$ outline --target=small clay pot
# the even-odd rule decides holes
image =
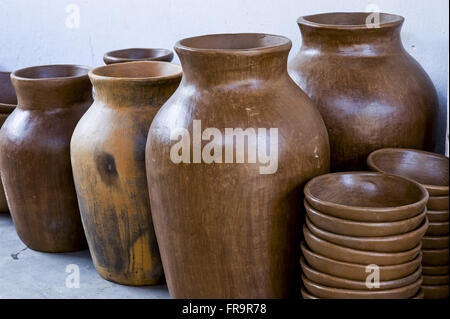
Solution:
[[[427,204],[427,208],[430,210],[448,210],[449,208],[449,197],[448,195],[446,196],[430,196]]]
[[[321,272],[338,277],[343,278],[361,281],[365,281],[368,275],[365,268],[369,265],[364,265],[338,261],[322,256],[313,252],[302,242],[301,248],[304,258],[311,267]],[[421,253],[413,260],[404,264],[385,266],[379,266],[380,281],[388,281],[403,278],[415,272],[420,266],[422,258]]]
[[[387,222],[403,220],[418,215],[423,212],[429,196],[424,187],[413,181],[402,177],[389,174],[362,172],[346,172],[321,175],[309,181],[304,188],[304,193],[309,204],[315,209],[325,214],[344,219],[369,222]]]
[[[357,290],[370,290],[368,291],[391,289],[406,286],[413,283],[419,279],[422,275],[422,270],[420,266],[417,270],[411,274],[405,277],[399,279],[387,281],[380,281],[379,288],[371,288],[367,287],[366,281],[360,281],[347,279],[334,276],[318,271],[314,269],[308,265],[303,257],[301,257],[300,264],[302,269],[302,273],[310,280],[318,284],[330,287]]]
[[[429,223],[429,227],[426,233],[427,235],[436,236],[446,235],[449,234],[449,222],[447,221],[445,222],[431,222]]]
[[[420,253],[421,247],[420,243],[415,247],[409,250],[403,251],[396,253],[384,253],[373,251],[368,251],[358,250],[337,245],[322,239],[312,234],[305,225],[303,231],[305,240],[309,247],[312,251],[325,257],[340,261],[365,265],[374,264],[381,266],[388,265],[395,265],[405,263],[412,260]]]
[[[422,273],[425,275],[444,275],[449,274],[449,265],[438,266],[424,265],[422,267]]]
[[[424,299],[444,299],[449,297],[449,285],[422,285],[421,289],[423,290],[424,294]]]
[[[448,248],[449,246],[449,236],[424,236],[422,239],[422,247],[426,249],[439,249]]]
[[[449,283],[449,275],[423,275],[423,284],[426,285],[444,285]]]
[[[419,290],[423,280],[420,278],[413,283],[406,286],[392,289],[367,291],[335,288],[325,286],[317,284],[309,280],[302,274],[302,280],[304,285],[308,291],[319,298],[332,299],[406,299],[411,298],[416,295]]]
[[[421,241],[428,227],[428,220],[425,218],[420,227],[408,233],[397,235],[373,237],[361,237],[341,235],[325,231],[313,225],[307,216],[306,218],[306,224],[308,228],[313,234],[322,239],[332,243],[346,247],[365,251],[382,252],[401,252],[415,248]]]
[[[449,158],[442,155],[413,149],[389,148],[385,148],[374,151],[367,157],[367,163],[369,168],[376,171],[398,175],[409,178],[419,183],[426,188],[430,196],[440,196],[449,194]]]
[[[373,222],[361,222],[348,220],[327,215],[316,210],[311,207],[305,199],[304,204],[308,217],[313,224],[323,229],[337,234],[355,236],[365,236],[369,237],[376,236],[385,236],[406,233],[415,229],[421,224],[426,215],[426,209],[419,215],[406,219],[398,221],[381,223]]]
[[[449,221],[449,210],[437,210],[439,211],[428,210],[427,213],[427,217],[430,222],[442,222]]]
[[[307,292],[305,288],[302,285],[301,290],[301,294],[303,299],[321,299],[319,298],[314,296]]]
[[[423,257],[422,261],[424,265],[426,265],[441,266],[450,264],[449,263],[449,250],[450,249],[447,248],[443,249],[422,249]]]
[[[125,49],[110,51],[105,54],[103,58],[105,64],[111,64],[127,62],[144,61],[160,61],[171,62],[174,55],[172,51],[167,49],[151,48],[131,48],[129,49]]]

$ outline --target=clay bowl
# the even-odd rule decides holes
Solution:
[[[449,208],[449,197],[448,195],[446,196],[430,196],[427,204],[427,208],[430,210],[448,210]]]
[[[421,289],[424,293],[424,299],[445,299],[449,297],[449,285],[422,285]]]
[[[428,265],[439,266],[448,265],[449,263],[449,250],[450,249],[447,248],[443,249],[422,249],[423,258],[422,261],[424,265]]]
[[[346,247],[365,251],[380,252],[401,252],[413,249],[420,243],[428,227],[428,220],[425,218],[420,227],[410,232],[404,234],[387,236],[373,237],[361,237],[341,235],[325,231],[312,224],[308,217],[306,217],[306,224],[309,230],[316,236],[331,243]]]
[[[449,274],[449,265],[438,266],[434,266],[422,265],[422,273],[425,275],[444,275]]]
[[[449,194],[449,158],[438,154],[413,149],[385,148],[373,152],[368,156],[367,161],[368,167],[375,171],[394,174],[409,178],[421,184],[425,187],[431,196],[440,196]]]
[[[314,252],[325,257],[339,261],[365,265],[374,264],[381,266],[402,264],[412,260],[421,252],[421,242],[412,249],[395,253],[387,253],[371,251],[358,250],[337,245],[320,238],[311,233],[305,225],[303,228],[304,238],[309,248]]]
[[[426,285],[444,285],[449,283],[449,275],[423,275],[423,284]]]
[[[307,291],[318,298],[331,299],[408,299],[414,297],[420,289],[422,282],[422,278],[420,278],[413,283],[406,286],[392,289],[382,290],[373,290],[369,291],[345,289],[336,288],[320,285],[309,280],[302,274],[302,281]]]
[[[314,269],[308,265],[303,257],[301,257],[300,264],[302,269],[302,273],[310,280],[318,284],[330,287],[337,288],[357,290],[370,290],[368,291],[391,289],[406,286],[413,283],[419,279],[422,275],[422,270],[420,266],[416,271],[409,275],[405,277],[399,279],[387,281],[380,281],[380,285],[379,288],[368,288],[365,281],[360,281],[347,279],[338,277],[321,272]]]
[[[446,222],[431,222],[429,223],[429,227],[426,233],[426,235],[436,236],[447,235],[449,234],[449,223],[448,221]]]
[[[310,267],[320,272],[337,277],[359,281],[365,281],[368,275],[366,269],[367,265],[364,265],[338,261],[322,256],[313,252],[302,242],[301,248],[304,258]],[[422,256],[420,253],[414,260],[403,264],[384,266],[379,266],[380,281],[389,281],[402,278],[412,274],[420,267]]]
[[[427,249],[439,249],[448,248],[449,246],[449,236],[424,236],[422,239],[422,248]]]
[[[403,220],[392,222],[376,223],[378,222],[366,222],[352,221],[327,215],[320,212],[311,207],[305,199],[304,204],[309,219],[313,224],[322,229],[337,234],[355,236],[365,236],[369,237],[376,236],[383,236],[401,234],[414,230],[421,224],[426,215],[426,209],[420,214],[416,216]]]
[[[167,49],[145,48],[131,48],[129,49],[115,50],[106,53],[103,58],[105,64],[110,64],[127,62],[140,61],[162,61],[171,62],[173,58],[173,52]]]
[[[316,297],[307,292],[305,288],[302,285],[301,290],[301,294],[303,299],[320,299]]]
[[[324,214],[348,220],[368,222],[385,222],[398,221],[413,217],[422,213],[428,200],[428,193],[421,185],[405,178],[388,174],[365,172],[342,172],[322,175],[314,178],[307,183],[304,189],[305,198],[313,208]]]
[[[449,210],[444,210],[436,211],[428,210],[427,213],[427,217],[430,222],[442,222],[449,221]]]

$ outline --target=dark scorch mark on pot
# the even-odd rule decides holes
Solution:
[[[105,152],[101,152],[95,156],[96,165],[102,181],[107,185],[111,185],[115,183],[118,177],[118,174],[114,158],[111,154]]]

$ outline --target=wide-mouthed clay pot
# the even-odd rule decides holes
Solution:
[[[423,275],[423,284],[426,285],[441,285],[448,284],[449,282],[449,275]]]
[[[17,94],[18,103],[16,108],[6,121],[0,131],[0,163],[1,175],[15,227],[20,238],[29,247],[35,250],[49,252],[64,252],[82,249],[86,244],[76,196],[70,159],[70,140],[76,124],[92,103],[92,87],[88,77],[89,68],[75,65],[50,65],[26,68],[16,71],[10,75]]]
[[[428,200],[428,193],[420,184],[405,178],[390,174],[363,172],[346,172],[327,174],[314,178],[307,183],[304,189],[306,199],[310,205],[321,213],[348,220],[368,222],[387,222],[398,221],[413,217],[422,213]]]
[[[311,207],[305,199],[304,204],[309,220],[318,227],[324,230],[343,235],[372,237],[373,236],[383,236],[406,233],[415,229],[421,224],[427,213],[426,209],[419,215],[403,220],[392,222],[364,222],[348,220],[331,216],[320,212]]]
[[[423,265],[422,268],[422,273],[425,275],[444,275],[449,274],[449,265],[438,266],[428,265]]]
[[[6,72],[0,71],[0,129],[3,124],[9,115],[13,112],[15,108],[17,103],[17,99],[14,88],[13,88],[10,77],[10,72]],[[0,213],[8,211],[8,207],[6,198],[4,193],[3,186],[0,178]]]
[[[159,111],[151,125],[147,143],[146,160],[153,219],[170,295],[176,298],[284,298],[298,293],[297,277],[302,209],[302,188],[306,181],[329,171],[329,147],[326,129],[318,111],[303,91],[292,81],[287,72],[287,59],[291,44],[290,40],[281,36],[262,34],[218,34],[183,39],[174,46],[183,67],[183,78],[178,89]]]
[[[366,158],[370,152],[385,147],[399,147],[432,150],[435,143],[434,129],[438,110],[438,100],[436,91],[431,80],[420,65],[403,48],[400,33],[404,18],[397,15],[379,13],[379,27],[368,27],[365,22],[370,13],[349,12],[339,13],[326,13],[300,17],[297,21],[302,35],[302,45],[299,52],[289,63],[289,73],[294,80],[313,100],[322,114],[330,136],[332,170],[359,170],[365,168]]]
[[[449,251],[448,247],[443,249],[424,249],[422,250],[423,256],[422,263],[425,265],[441,266],[448,265],[449,263]]]
[[[338,261],[320,255],[313,252],[302,243],[301,248],[304,257],[308,264],[314,269],[327,274],[343,278],[360,281],[365,281],[370,271],[366,272],[368,265],[364,265]],[[379,266],[379,269],[380,281],[387,281],[399,279],[410,275],[416,271],[420,266],[422,258],[420,253],[415,259],[409,262],[397,265]]]
[[[417,270],[411,274],[405,277],[399,279],[387,281],[379,281],[379,287],[368,286],[365,280],[361,281],[346,279],[320,272],[314,269],[307,264],[303,257],[302,257],[300,261],[302,272],[309,280],[318,284],[330,287],[346,289],[359,290],[370,290],[368,291],[391,289],[406,286],[415,282],[422,276],[422,271],[420,266]]]
[[[429,223],[429,227],[427,231],[427,235],[432,236],[437,236],[448,235],[449,233],[449,222],[447,221],[445,222],[431,222]]]
[[[369,168],[375,171],[394,174],[409,178],[419,183],[426,188],[430,196],[443,196],[449,194],[449,158],[439,154],[413,149],[389,148],[385,148],[372,152],[367,159],[367,164]]]
[[[427,236],[429,235],[422,237],[422,248],[429,249],[437,249],[448,248],[449,246],[449,236]]]
[[[330,299],[409,299],[416,295],[420,288],[422,282],[422,278],[420,278],[413,283],[406,286],[392,289],[367,291],[365,290],[356,290],[336,288],[324,286],[313,282],[309,280],[302,274],[302,280],[305,287],[310,293],[319,298]]]
[[[393,265],[405,263],[412,260],[420,253],[421,247],[420,243],[413,248],[405,251],[384,253],[383,252],[360,250],[349,248],[331,243],[312,234],[305,225],[303,229],[304,238],[309,247],[312,251],[325,257],[340,261],[367,265],[372,264],[381,265]]]
[[[181,66],[166,62],[146,62],[124,63],[100,67],[90,71],[89,76],[96,93],[95,101],[79,122],[74,132],[71,143],[71,157],[75,183],[84,227],[93,261],[99,274],[106,279],[128,285],[149,285],[161,283],[163,279],[163,271],[151,215],[145,167],[145,146],[149,127],[156,113],[177,88],[181,79]]]
[[[445,222],[449,221],[449,210],[441,210],[437,211],[427,210],[427,217],[430,222]]]
[[[427,208],[430,210],[438,211],[441,210],[448,210],[449,208],[449,197],[448,195],[446,196],[430,196],[427,204]]]
[[[424,299],[444,299],[449,297],[449,286],[448,284],[446,285],[422,285],[421,289],[423,290],[424,294]]]
[[[428,222],[425,218],[420,227],[410,232],[398,235],[383,236],[375,237],[359,237],[335,234],[321,229],[311,223],[308,217],[306,219],[306,224],[308,228],[315,236],[334,244],[346,247],[365,251],[382,252],[401,252],[415,248],[418,246],[426,232],[428,227]]]
[[[103,58],[105,64],[109,65],[110,64],[129,62],[146,61],[160,61],[171,62],[173,58],[173,52],[167,49],[151,48],[131,48],[125,49],[111,51],[106,53]]]

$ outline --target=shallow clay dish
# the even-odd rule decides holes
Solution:
[[[346,262],[337,261],[320,255],[313,252],[302,242],[301,247],[302,252],[305,259],[308,264],[312,268],[323,273],[343,278],[360,281],[365,281],[368,275],[366,268],[368,265],[355,264]],[[388,281],[402,278],[412,274],[420,267],[422,256],[420,253],[414,260],[403,264],[386,266],[379,266],[380,281]]]
[[[428,210],[427,213],[427,218],[428,218],[430,222],[442,222],[449,221],[449,210],[444,210],[436,211]]]
[[[309,292],[319,298],[330,299],[408,299],[414,297],[420,289],[423,280],[420,278],[413,283],[406,286],[392,289],[367,291],[335,288],[320,285],[309,280],[302,274],[302,280],[305,287]]]
[[[316,236],[327,241],[344,247],[367,251],[380,252],[401,252],[415,248],[421,241],[428,227],[428,220],[425,218],[420,227],[410,232],[404,234],[387,236],[373,237],[361,237],[341,235],[325,231],[312,224],[308,217],[306,217],[306,224],[309,230]]]
[[[449,233],[449,223],[448,221],[446,222],[431,222],[429,223],[429,227],[426,233],[428,235],[435,236],[448,235]]]
[[[420,253],[421,247],[421,242],[412,249],[395,253],[387,253],[372,251],[359,250],[345,247],[331,243],[316,236],[310,232],[306,226],[303,227],[304,238],[309,248],[314,252],[325,257],[340,261],[364,265],[375,264],[380,266],[389,265],[395,265],[405,263],[412,260]]]
[[[337,234],[353,236],[365,236],[369,237],[376,236],[384,236],[402,234],[416,229],[422,222],[426,215],[426,209],[420,214],[416,216],[403,220],[392,222],[376,223],[378,222],[367,222],[353,221],[327,215],[320,212],[311,207],[305,199],[304,204],[308,217],[313,224],[322,229]]]
[[[444,285],[449,283],[449,275],[423,275],[423,284],[426,285]]]
[[[416,216],[422,213],[428,200],[428,193],[421,185],[411,180],[398,176],[388,174],[368,172],[343,172],[322,175],[314,178],[307,183],[304,189],[305,198],[313,208],[325,214],[344,219],[369,222],[389,222],[402,220]]]
[[[167,49],[151,48],[131,48],[129,49],[115,50],[106,53],[103,58],[105,64],[110,64],[127,62],[140,61],[162,61],[171,62],[173,58],[173,52]]]
[[[422,289],[424,293],[424,299],[444,299],[449,297],[449,285],[422,285]]]
[[[330,287],[337,288],[357,290],[380,290],[391,289],[406,286],[415,282],[422,276],[422,271],[420,266],[415,272],[405,277],[399,279],[387,281],[380,281],[380,285],[379,288],[368,288],[365,281],[361,281],[346,279],[320,272],[312,268],[308,265],[303,257],[301,257],[300,264],[302,269],[302,273],[310,280],[318,284]]]
[[[305,288],[302,285],[301,290],[301,294],[303,299],[319,299],[319,298],[314,296],[307,292]]]
[[[422,265],[422,273],[425,275],[444,275],[449,274],[449,265],[438,266],[434,266]]]
[[[449,246],[449,236],[424,236],[422,239],[422,247],[425,249],[439,249],[448,248]]]
[[[449,197],[448,195],[446,196],[430,196],[427,204],[427,208],[430,210],[448,210],[449,208]]]
[[[445,249],[422,249],[423,258],[422,261],[424,265],[442,266],[450,264],[449,263],[449,249],[447,248]]]

